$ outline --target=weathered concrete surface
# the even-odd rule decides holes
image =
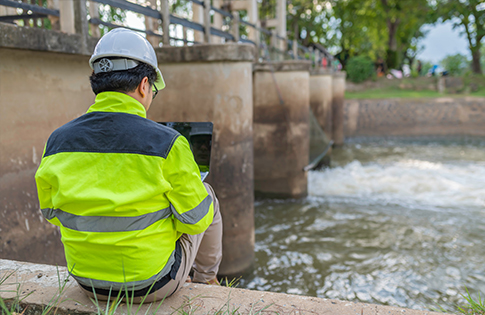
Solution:
[[[254,179],[255,193],[259,196],[263,196],[283,198],[299,198],[307,195],[307,175],[302,168],[308,164],[309,156],[309,103],[310,99],[309,90],[309,63],[305,62],[292,61],[288,62],[255,65],[253,79],[254,101]],[[274,64],[276,69],[283,69],[272,74],[271,68]],[[277,90],[280,91],[283,103],[281,105]]]
[[[161,71],[163,72],[167,87],[154,101],[148,113],[149,118],[156,121],[212,121],[214,125],[214,133],[210,174],[207,180],[214,188],[219,199],[224,224],[223,249],[223,259],[220,270],[221,274],[230,275],[240,273],[249,267],[254,257],[253,155],[252,120],[253,115],[252,84],[252,60],[253,52],[248,53],[248,45],[210,45],[203,45],[193,48],[200,52],[206,48],[221,59],[216,61],[214,55],[202,53],[199,55],[208,57],[205,61],[172,63],[171,59],[180,60],[180,56],[185,56],[186,60],[194,60],[190,56],[193,47],[157,49]],[[226,56],[220,55],[220,50],[228,52]],[[238,57],[239,49],[246,58]],[[171,55],[168,61],[161,57]],[[216,48],[221,47],[219,52]],[[175,55],[170,54],[175,51]]]
[[[241,61],[245,62],[253,60],[255,55],[254,45],[246,44],[227,43],[229,44],[198,44],[193,46],[173,47],[165,47],[160,49],[156,49],[157,57],[160,63],[200,62],[210,62],[214,61],[218,62],[229,61]]]
[[[434,99],[430,98],[418,99],[382,99],[360,100],[347,100],[345,106],[345,133],[346,137],[367,136],[451,136],[455,135],[476,136],[485,136],[485,98],[466,97],[460,98],[443,97]]]
[[[83,47],[80,43],[82,42],[82,38],[80,34],[69,34],[40,28],[20,27],[12,24],[0,23],[0,47],[54,52],[85,55],[91,55],[98,40],[95,38],[88,38],[87,47]]]
[[[302,314],[344,314],[367,315],[371,314],[412,315],[436,315],[440,313],[369,304],[302,296],[231,288],[190,283],[185,285],[177,294],[166,299],[158,309],[157,314],[180,314],[182,310],[195,315],[202,314],[211,314],[219,310],[231,312],[238,309],[237,314],[254,314],[264,309],[263,314]],[[5,284],[0,287],[0,297],[5,300],[16,296],[17,282],[21,284],[21,296],[29,295],[23,301],[22,305],[27,308],[24,314],[29,315],[43,309],[52,301],[57,314],[90,314],[97,313],[97,308],[84,294],[73,279],[69,279],[60,299],[57,300],[59,288],[57,272],[61,274],[61,284],[66,278],[67,272],[66,268],[46,265],[38,265],[6,260],[0,260],[0,278],[6,275],[11,274]],[[144,314],[155,311],[159,303],[142,305],[139,313]],[[118,309],[117,314],[127,313],[126,305],[122,304]],[[106,304],[100,301],[99,306],[102,310],[106,310]],[[137,309],[139,305],[134,305],[133,312]],[[7,292],[11,290],[15,292]]]
[[[343,145],[344,141],[344,108],[345,86],[345,82],[346,72],[337,72],[333,74],[332,87],[332,138],[336,146]]]
[[[58,53],[0,48],[0,198],[1,202],[0,217],[0,257],[21,260],[65,265],[63,251],[56,228],[43,220],[39,210],[34,175],[41,158],[46,140],[53,130],[84,113],[94,100],[94,95],[91,90],[88,78],[91,71],[88,65],[88,56],[63,54]]]
[[[42,220],[38,207],[34,177],[48,136],[58,127],[83,114],[94,101],[88,78],[91,72],[88,62],[89,55],[78,49],[80,39],[75,35],[33,28],[21,28],[0,23],[0,131],[1,150],[0,155],[0,198],[2,205],[0,212],[0,257],[5,258],[64,265],[63,251],[56,229]],[[157,53],[167,85],[152,105],[149,117],[157,121],[213,121],[215,125],[215,134],[213,163],[209,180],[213,185],[220,200],[225,223],[224,258],[221,273],[237,273],[248,267],[254,258],[252,116],[252,71],[251,66],[254,54],[253,47],[249,45],[201,45],[192,47],[158,49]]]
[[[332,72],[326,72],[321,69],[315,73],[311,73],[310,80],[310,105],[313,112],[320,125],[326,134],[331,138],[332,128],[332,114],[331,110],[332,100]]]

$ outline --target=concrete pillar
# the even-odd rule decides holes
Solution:
[[[145,16],[145,26],[147,31],[149,30],[151,31],[158,32],[159,24],[157,19]],[[151,35],[147,35],[147,40],[153,45],[151,46],[157,47],[159,46],[160,38],[156,36]],[[148,1],[150,9],[151,8],[157,10],[157,1],[155,0],[150,0]],[[92,1],[91,4],[93,3]]]
[[[157,55],[167,86],[154,101],[147,116],[154,121],[212,121],[214,125],[214,133],[210,174],[207,180],[213,187],[219,199],[224,225],[223,248],[223,259],[219,274],[225,275],[239,274],[250,266],[254,258],[253,153],[253,144],[252,129],[253,117],[252,64],[254,53],[253,44],[213,44],[209,45],[195,45],[191,47],[169,47],[156,49]]]
[[[259,23],[259,17],[257,0],[246,0],[249,2],[247,11],[248,19],[249,23],[256,25],[260,24]],[[248,33],[248,39],[249,39],[256,43],[256,46],[259,47],[260,38],[259,33],[259,32],[251,27],[247,27]]]
[[[48,17],[50,21],[52,29],[53,30],[59,31],[60,29],[60,21],[59,17],[49,15]],[[59,0],[47,0],[47,7],[51,9],[54,9],[59,10]],[[90,5],[94,4],[94,2],[90,2]],[[92,17],[94,16],[92,15],[91,15]],[[99,18],[99,13],[98,16]],[[99,31],[99,26],[98,29]]]
[[[276,14],[277,24],[276,30],[278,35],[283,38],[286,38],[287,34],[287,30],[286,29],[287,25],[286,21],[287,9],[287,5],[286,0],[277,0],[277,10]],[[287,50],[286,49],[286,42],[282,40],[278,40],[277,48],[283,51]]]
[[[99,11],[99,3],[91,1],[89,3],[89,13],[91,18],[100,18]],[[90,30],[91,36],[95,38],[101,38],[99,25],[89,24],[89,28]],[[52,24],[52,19],[51,22]]]
[[[161,8],[162,24],[162,28],[163,36],[162,41],[164,46],[169,46],[170,44],[170,4],[168,0],[161,0]]]
[[[39,29],[27,28],[18,28],[26,31],[19,36],[23,50],[0,47],[0,199],[2,206],[0,213],[0,257],[25,261],[65,265],[63,248],[57,228],[44,220],[40,212],[34,175],[39,165],[46,140],[55,129],[83,114],[94,101],[94,96],[88,80],[91,70],[88,65],[89,55],[75,55],[69,52],[79,50],[78,38]],[[36,51],[43,42],[50,46],[58,41],[64,44],[65,53]],[[12,32],[7,33],[3,27],[0,32],[10,38],[14,37]],[[56,34],[51,37],[43,37],[48,33]],[[28,45],[32,45],[32,50],[24,49]]]
[[[333,73],[332,92],[332,138],[336,146],[341,146],[344,142],[344,105],[345,83],[346,73],[343,71]]]
[[[307,174],[302,170],[309,162],[309,124],[310,80],[309,71],[312,64],[308,61],[293,61],[259,63],[254,66],[253,81],[254,101],[254,162],[255,192],[257,196],[284,198],[298,198],[307,196]]]
[[[76,30],[75,31],[74,9],[74,1],[72,0],[66,0],[62,1],[59,1],[60,19],[60,30],[63,32],[70,34],[74,34]]]
[[[223,25],[223,19],[222,15],[216,12],[215,11],[213,18],[213,27],[217,29],[221,30]],[[221,37],[216,36],[212,36],[211,41],[213,43],[223,43],[224,39]],[[214,0],[212,1],[212,5],[216,8],[220,9],[221,7],[221,0]]]
[[[203,7],[198,4],[194,3],[192,3],[192,21],[199,24],[204,25],[204,11]],[[198,43],[203,43],[204,41],[204,33],[199,31],[194,31],[194,41]]]
[[[332,73],[323,69],[319,69],[311,73],[310,80],[310,106],[319,124],[329,138],[332,138],[332,110],[331,112],[333,94],[332,83]]]

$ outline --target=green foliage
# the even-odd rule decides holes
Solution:
[[[458,76],[463,74],[467,70],[469,66],[469,62],[466,56],[463,55],[458,53],[459,54],[452,55],[448,55],[440,61],[440,65],[446,70],[448,71],[450,75]]]
[[[449,20],[453,22],[453,27],[462,30],[462,34],[465,34],[468,40],[470,50],[472,57],[472,71],[477,74],[482,74],[482,69],[480,61],[482,43],[485,36],[485,10],[483,10],[483,0],[463,0],[459,1],[453,0],[434,0],[436,13],[445,21]]]
[[[364,56],[358,56],[350,58],[346,66],[346,70],[348,75],[349,80],[353,82],[358,83],[362,82],[368,79],[373,75],[374,71],[374,65],[372,61],[368,57]]]

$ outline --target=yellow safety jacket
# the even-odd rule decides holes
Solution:
[[[97,95],[95,102],[84,115],[55,130],[47,141],[41,163],[35,177],[42,214],[49,222],[60,227],[69,271],[82,286],[110,290],[138,290],[146,288],[169,274],[175,261],[176,242],[183,233],[198,234],[206,230],[213,220],[213,203],[200,178],[200,174],[187,140],[172,129],[147,119],[143,105],[128,95],[116,92],[104,92]]]

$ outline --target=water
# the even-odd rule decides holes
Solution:
[[[241,280],[241,287],[255,289],[391,305],[419,309],[430,309],[438,304],[449,310],[453,309],[451,304],[464,301],[459,295],[465,292],[465,285],[472,293],[485,292],[485,141],[475,140],[422,141],[363,141],[350,143],[333,153],[333,168],[309,173],[309,198],[297,201],[265,200],[256,202],[256,260],[254,269]]]

